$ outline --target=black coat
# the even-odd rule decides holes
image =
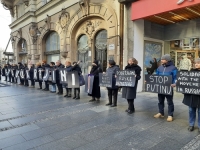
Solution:
[[[59,83],[60,83],[60,77],[59,72],[60,74],[59,69],[65,68],[63,67],[65,66],[61,64],[58,66],[56,66],[56,82]]]
[[[79,65],[77,64],[74,66],[72,66],[72,71],[74,72],[78,72],[79,77],[82,73],[82,71]]]
[[[136,79],[135,86],[133,87],[123,87],[122,90],[122,98],[129,99],[135,99],[136,97],[137,89],[138,79],[139,81],[141,77],[140,73],[141,75],[141,69],[138,65],[134,65],[135,64],[131,65],[127,65],[125,68],[125,70],[134,70],[136,75]]]
[[[107,89],[117,89],[120,87],[116,86],[116,77],[115,76],[117,71],[121,70],[120,69],[118,65],[115,65],[110,67],[106,70],[106,73],[111,73],[112,75],[112,88],[107,87]]]
[[[190,107],[193,107],[200,108],[200,95],[186,94],[184,94],[183,103],[184,104]],[[200,71],[200,70],[196,69],[192,69],[191,71]]]
[[[34,67],[31,67],[29,71],[30,73],[30,80],[34,80]]]
[[[94,76],[94,80],[93,85],[92,94],[89,94],[89,96],[96,97],[96,98],[100,98],[101,96],[100,88],[99,83],[99,73],[102,73],[102,69],[98,66],[93,66],[90,72],[90,74]]]

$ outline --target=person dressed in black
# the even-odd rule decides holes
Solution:
[[[2,69],[0,65],[0,81],[1,79],[2,73]]]
[[[71,93],[72,89],[71,88],[67,88],[69,87],[65,84],[62,85],[66,88],[66,95],[63,97],[69,97],[67,98],[71,97]],[[71,62],[67,61],[66,60],[65,67],[67,72],[71,72],[72,71],[72,67]]]
[[[24,69],[24,65],[20,62],[19,61],[18,66],[19,71],[21,71],[21,69]],[[23,80],[20,76],[20,85],[24,85],[24,78]]]
[[[3,67],[2,72],[2,76],[5,76],[5,80],[3,81],[7,81],[6,70],[7,68],[6,63]]]
[[[24,85],[28,87],[29,85],[29,79],[27,77],[26,70],[29,70],[28,66],[26,65],[28,64],[24,64],[24,69],[25,79],[24,80],[25,84]]]
[[[109,60],[108,65],[109,66],[107,70],[106,69],[106,73],[108,73],[112,74],[112,85],[111,89],[110,87],[107,87],[108,93],[109,104],[108,102],[106,105],[107,106],[116,107],[117,105],[117,99],[119,87],[117,86],[116,85],[116,72],[120,70],[119,66],[117,65],[116,64],[114,60]],[[113,102],[112,100],[113,97]]]
[[[39,78],[39,69],[43,68],[41,67],[41,63],[39,61],[37,64],[36,62],[37,74],[37,80],[35,80],[35,82],[39,82],[39,86],[38,90],[41,90],[42,88],[42,82]]]
[[[34,68],[35,68],[34,64],[31,64],[30,69],[29,71],[30,75],[31,86],[29,87],[34,88],[35,87],[34,74]]]
[[[56,70],[55,68],[56,72],[56,82],[58,90],[58,93],[56,94],[61,95],[63,94],[63,88],[61,82],[60,84],[60,80],[59,69],[64,68],[64,65],[62,65],[60,60],[59,59],[56,63]]]
[[[72,71],[77,72],[79,76],[82,74],[81,67],[80,69],[79,62],[73,62]],[[80,87],[78,88],[74,88],[74,95],[73,99],[79,100],[80,98]]]
[[[56,93],[56,84],[52,82],[52,79],[47,82],[50,84],[51,84],[51,88],[50,92],[52,93]],[[52,70],[55,70],[56,67],[54,62],[50,62],[50,74],[49,75],[53,74],[52,73]]]
[[[131,71],[135,71],[135,75],[136,79],[135,86],[133,87],[123,87],[122,90],[122,98],[123,98],[127,99],[128,105],[128,109],[125,111],[128,112],[130,114],[134,113],[135,112],[134,101],[135,97],[136,99],[137,88],[138,80],[140,80],[141,76],[141,68],[142,67],[138,66],[138,62],[135,58],[131,58],[128,60],[128,64],[125,68],[125,70]]]
[[[18,82],[18,77],[16,77],[16,72],[18,68],[17,64],[13,64],[13,74],[14,72],[13,82],[16,83]]]
[[[94,80],[93,85],[92,94],[87,94],[90,96],[92,96],[92,99],[88,102],[92,102],[97,100],[98,102],[100,99],[101,95],[99,83],[99,73],[102,73],[102,70],[99,65],[97,60],[95,60],[92,64],[92,68],[90,72],[91,73],[89,74],[94,76]]]
[[[44,76],[45,70],[45,68],[50,68],[50,65],[46,63],[46,60],[43,60],[42,65],[42,76]],[[44,81],[45,83],[45,88],[43,90],[45,91],[49,91],[49,85],[48,81]]]
[[[7,68],[8,72],[8,82],[11,82],[11,77],[12,79],[11,71],[12,67],[8,62],[7,66],[8,70]]]

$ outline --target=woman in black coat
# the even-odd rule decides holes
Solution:
[[[39,70],[42,69],[41,63],[39,61],[36,65],[37,71],[37,80],[34,82],[39,82],[39,86],[38,90],[41,90],[42,88],[42,82],[39,78]]]
[[[183,104],[184,104],[189,107],[189,126],[188,130],[191,131],[195,130],[194,129],[194,127],[196,119],[196,111],[198,115],[198,122],[199,134],[200,132],[200,95],[188,94],[184,94]],[[196,69],[192,69],[191,71],[195,71],[196,73],[196,71],[200,72],[200,59],[199,57],[196,61],[195,65]]]
[[[31,88],[35,87],[34,74],[34,68],[35,68],[33,64],[32,64],[30,68],[30,74],[31,86],[29,87],[33,87]]]
[[[80,67],[79,64],[78,66],[79,62],[73,62],[72,69],[72,71],[77,72],[79,76],[83,73],[82,72]],[[80,86],[79,88],[75,88],[74,91],[74,95],[73,99],[79,100],[80,98]]]
[[[127,99],[128,105],[128,109],[125,111],[128,112],[129,114],[133,114],[131,113],[135,112],[134,104],[134,100],[136,97],[137,89],[138,79],[139,81],[141,77],[140,73],[141,75],[141,70],[140,66],[136,65],[138,64],[138,61],[134,58],[130,58],[128,62],[128,64],[125,68],[125,70],[128,70],[135,71],[135,75],[136,79],[135,86],[133,87],[123,87],[122,90],[122,98],[123,98]]]
[[[91,73],[89,74],[94,76],[94,80],[93,85],[92,94],[87,94],[90,96],[92,96],[92,99],[88,102],[92,102],[97,100],[98,102],[100,99],[101,95],[99,83],[99,73],[102,73],[102,70],[99,65],[97,60],[95,60],[92,64],[92,68],[90,72]]]

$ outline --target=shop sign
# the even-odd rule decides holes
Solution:
[[[115,50],[115,44],[110,44],[109,46],[109,50]]]

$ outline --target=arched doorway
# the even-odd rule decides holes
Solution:
[[[27,49],[27,44],[26,40],[22,38],[23,39],[20,39],[17,45],[18,52],[19,56],[19,62],[23,63],[23,64],[28,62],[27,55],[28,47]]]
[[[53,31],[55,32],[51,32],[46,38],[45,45],[45,53],[47,61],[47,63],[53,62],[57,62],[55,61],[60,60],[60,38],[57,32]]]
[[[88,72],[88,53],[89,49],[88,44],[88,39],[87,35],[84,34],[82,35],[78,38],[77,46],[78,50],[77,53],[78,51],[78,60],[81,61],[80,66],[82,70],[83,75],[84,74],[87,74]]]
[[[99,60],[101,67],[104,70],[102,71],[106,71],[107,65],[107,30],[103,30],[99,31],[96,35],[95,40],[95,59],[98,60]]]

